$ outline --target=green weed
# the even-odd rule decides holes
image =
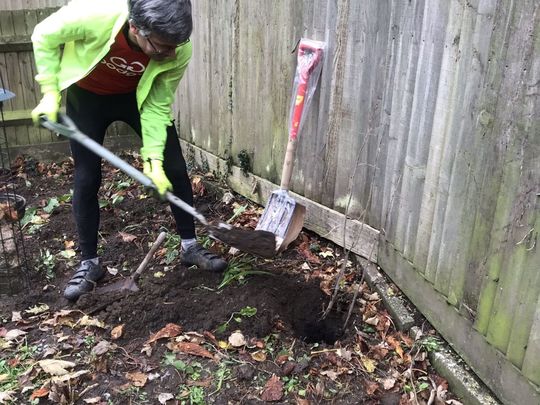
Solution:
[[[37,265],[37,270],[45,275],[46,279],[49,281],[53,280],[55,276],[54,269],[56,265],[56,257],[51,253],[49,249],[40,249],[40,254]]]
[[[233,319],[238,323],[241,323],[243,317],[250,318],[248,317],[252,317],[257,314],[257,309],[253,307],[247,306],[238,311],[239,312],[234,312],[232,313],[230,318],[225,323],[221,325],[216,329],[216,333],[222,333],[226,331],[230,323]]]
[[[226,270],[222,281],[218,287],[218,289],[223,288],[232,282],[236,280],[240,284],[245,284],[247,276],[252,275],[271,275],[273,274],[265,271],[253,270],[252,264],[255,259],[247,259],[244,257],[235,257],[230,261]]]

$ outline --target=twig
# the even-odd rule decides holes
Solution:
[[[361,278],[356,289],[355,290],[353,297],[349,306],[347,317],[344,323],[343,328],[345,330],[347,326],[351,316],[355,304],[362,285],[364,280],[365,273],[363,268],[361,265]]]
[[[328,305],[322,316],[322,319],[326,318],[326,317],[329,313],[331,310],[337,299],[337,295],[338,293],[341,280],[342,279],[345,272],[348,260],[349,252],[349,250],[346,250],[344,259],[339,273],[336,279],[336,282],[334,288],[333,294],[331,300]]]

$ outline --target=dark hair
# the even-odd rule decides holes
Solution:
[[[167,41],[174,43],[181,43],[187,41],[191,35],[193,26],[190,0],[128,0],[129,13],[129,17],[137,28],[142,31],[143,35],[155,34]]]

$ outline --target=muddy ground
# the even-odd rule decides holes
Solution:
[[[395,404],[418,403],[458,403],[448,390],[447,383],[433,371],[425,354],[437,344],[437,337],[425,323],[420,325],[425,333],[416,340],[396,330],[380,299],[363,283],[362,268],[350,257],[330,314],[323,318],[346,254],[337,246],[305,231],[287,251],[273,259],[263,259],[244,254],[231,255],[228,247],[199,233],[200,242],[229,261],[229,267],[224,275],[184,267],[178,262],[178,238],[173,237],[173,220],[167,205],[145,194],[145,190],[108,165],[103,165],[104,181],[100,192],[101,206],[100,249],[102,265],[109,271],[101,286],[128,276],[139,264],[162,229],[171,233],[139,281],[140,292],[132,293],[87,293],[74,304],[62,298],[62,291],[78,261],[78,249],[70,202],[73,167],[70,159],[58,164],[45,164],[20,157],[10,181],[27,200],[26,215],[21,223],[29,267],[29,286],[21,282],[20,293],[0,296],[2,325],[0,329],[0,403],[153,404],[251,404],[267,402],[306,404]],[[255,226],[262,210],[237,195],[222,199],[225,190],[213,174],[192,172],[196,207],[208,217],[250,228]],[[128,162],[141,167],[136,155],[124,155]],[[359,289],[358,297],[351,308],[353,293]],[[352,314],[344,325],[350,308]]]

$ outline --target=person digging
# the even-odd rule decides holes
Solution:
[[[169,190],[193,206],[192,190],[176,129],[171,117],[175,91],[188,65],[192,52],[190,37],[192,30],[191,0],[93,0],[73,0],[37,25],[32,35],[32,40],[37,70],[36,81],[40,84],[43,97],[32,113],[32,119],[37,124],[42,116],[57,122],[62,89],[66,91],[66,113],[83,132],[102,145],[107,127],[114,121],[123,121],[130,125],[142,139],[141,155],[144,163],[143,171],[153,182],[158,193],[162,196]],[[74,163],[73,211],[81,252],[81,263],[67,284],[63,295],[70,300],[76,300],[80,295],[92,290],[105,273],[100,264],[97,252],[97,241],[100,215],[97,195],[101,182],[101,158],[78,143],[69,141]],[[181,238],[181,262],[186,265],[195,265],[204,270],[219,272],[226,270],[227,262],[199,245],[196,240],[194,220],[191,215],[171,204],[177,232]]]

